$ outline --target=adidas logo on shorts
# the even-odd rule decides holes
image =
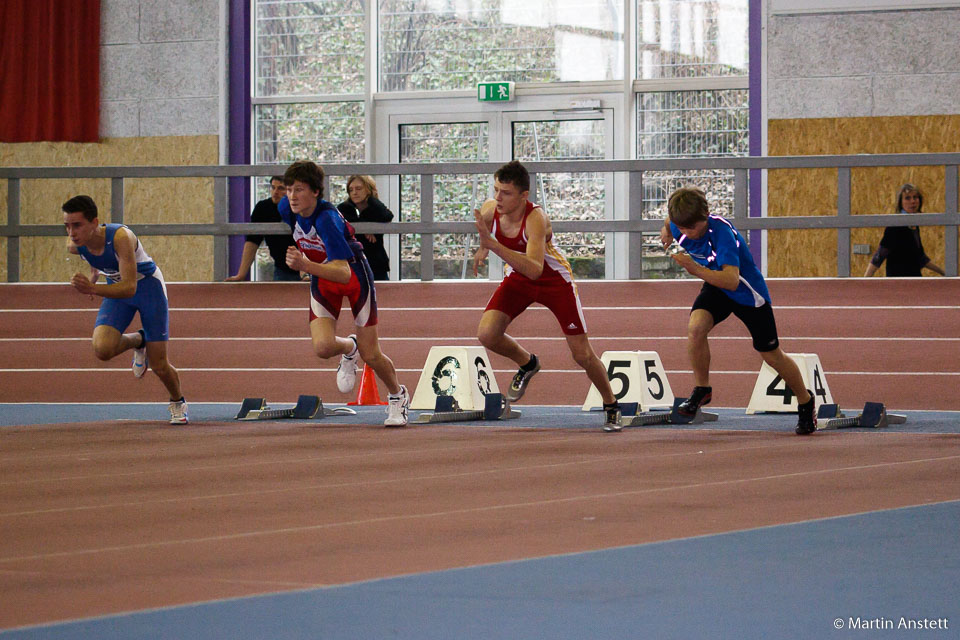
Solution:
[[[571,329],[576,329],[579,327],[574,323],[572,323],[566,328]]]

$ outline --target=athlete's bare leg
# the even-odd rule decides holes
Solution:
[[[148,341],[146,344],[147,362],[151,369],[160,379],[168,391],[171,401],[176,401],[183,397],[178,371],[169,363],[167,356],[167,341]]]
[[[612,390],[607,373],[600,359],[596,354],[586,334],[566,335],[565,337],[575,362],[585,370],[590,380],[598,390],[605,404],[611,404],[616,402],[616,398]]]
[[[399,394],[401,390],[394,364],[391,359],[382,352],[380,348],[377,325],[363,327],[356,327],[356,334],[360,357],[366,365],[370,366],[376,374],[384,383],[389,393],[393,395]]]
[[[520,367],[530,362],[531,354],[526,350],[513,338],[505,333],[506,329],[512,320],[508,315],[500,311],[491,309],[484,312],[479,323],[477,335],[478,339],[483,346],[493,352],[510,359]]]
[[[327,359],[349,354],[354,350],[355,346],[353,340],[336,336],[336,322],[333,318],[319,317],[310,322],[310,326],[312,346],[317,356],[323,359]]]
[[[688,336],[687,349],[689,358],[694,375],[694,386],[710,387],[709,376],[711,357],[708,339],[708,335],[714,326],[713,315],[704,309],[696,309],[690,313],[688,325]]]
[[[113,327],[105,325],[95,327],[92,338],[92,344],[94,352],[97,358],[103,361],[108,361],[126,351],[140,346],[140,336],[139,332],[123,334]]]

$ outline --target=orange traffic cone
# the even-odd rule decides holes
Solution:
[[[367,368],[366,364],[364,364],[356,402],[348,402],[347,405],[387,405],[388,403],[380,400],[376,379],[373,370]]]

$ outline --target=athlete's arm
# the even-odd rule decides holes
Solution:
[[[660,241],[664,248],[669,247],[672,243],[675,240],[670,227],[670,222],[669,218],[666,218],[663,227],[661,227],[660,234]]]
[[[317,263],[310,260],[294,245],[287,248],[286,263],[291,269],[308,273],[322,279],[346,285],[350,280],[352,272],[348,261],[342,259],[332,260],[322,263]]]
[[[120,276],[120,280],[113,283],[96,284],[89,278],[79,273],[75,274],[71,280],[71,284],[82,293],[96,295],[107,298],[130,298],[136,293],[137,285],[137,269],[134,250],[137,240],[132,234],[124,228],[118,228],[114,236],[114,248],[118,261]],[[91,276],[95,278],[92,271]]]
[[[475,223],[481,236],[481,244],[476,251],[474,257],[474,264],[473,271],[475,276],[479,275],[479,268],[486,259],[489,253],[489,248],[484,246],[482,239],[484,235],[491,235],[492,223],[495,206],[495,201],[488,200],[478,209],[474,209]],[[487,206],[493,201],[493,206]]]
[[[543,271],[546,240],[549,223],[541,208],[537,207],[527,216],[526,225],[527,245],[526,252],[522,253],[509,249],[498,242],[488,229],[479,228],[481,245],[497,255],[519,273],[531,279],[538,279]],[[492,199],[483,205],[491,207],[491,219],[493,209],[497,205]]]

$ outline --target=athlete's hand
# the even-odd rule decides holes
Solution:
[[[82,294],[93,295],[95,291],[94,285],[88,277],[78,271],[71,279],[71,285]]]
[[[473,271],[475,277],[479,277],[479,269],[483,264],[490,250],[482,247],[476,251],[474,256]]]
[[[496,240],[492,235],[489,228],[483,218],[479,209],[475,209],[474,212],[475,218],[475,222],[480,238],[480,248],[488,250],[492,248],[496,245]]]
[[[671,232],[664,226],[660,230],[660,240],[664,248],[666,248],[670,246],[674,240]]]
[[[227,277],[224,281],[227,282],[231,282],[244,281],[242,280],[246,279],[238,274],[236,275]]]
[[[371,243],[375,243],[377,242],[377,238],[375,234],[364,234],[365,239],[369,242]]]
[[[688,253],[684,252],[680,252],[669,256],[680,266],[693,275],[695,275],[694,270],[698,265]]]
[[[289,246],[286,255],[286,262],[287,266],[296,271],[305,271],[304,267],[308,261],[305,256],[301,253],[297,247],[293,246]]]

